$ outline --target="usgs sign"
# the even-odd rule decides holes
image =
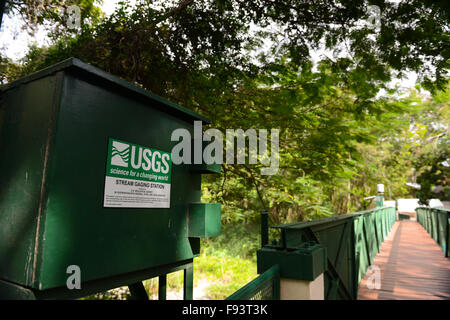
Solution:
[[[103,207],[134,208],[170,208],[171,166],[171,153],[111,138],[109,139],[105,181],[104,200]]]

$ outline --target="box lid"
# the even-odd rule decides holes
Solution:
[[[101,84],[114,89],[124,91],[134,96],[146,99],[159,109],[163,111],[189,121],[198,120],[202,121],[206,123],[212,122],[207,118],[187,108],[183,107],[164,98],[150,92],[134,84],[115,76],[89,64],[85,63],[78,59],[72,57],[24,77],[4,85],[0,87],[0,93],[18,86],[47,76],[63,70],[75,73],[85,79],[95,79],[97,84]]]

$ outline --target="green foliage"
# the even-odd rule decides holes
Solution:
[[[93,1],[72,1],[83,7],[83,14],[91,20],[76,34],[55,29],[52,45],[44,48],[32,46],[24,59],[17,64],[4,57],[0,60],[1,82],[5,83],[69,57],[73,56],[211,118],[213,127],[225,133],[225,129],[280,129],[280,166],[277,175],[267,176],[261,174],[262,165],[241,165],[223,164],[223,174],[202,176],[202,202],[222,202],[223,233],[219,237],[203,241],[204,248],[197,267],[211,279],[224,278],[225,292],[212,288],[211,297],[223,298],[245,283],[254,273],[250,266],[259,245],[259,211],[269,209],[271,224],[315,219],[364,209],[370,204],[362,198],[376,194],[376,184],[384,183],[387,199],[416,195],[406,186],[407,181],[422,183],[421,199],[429,198],[434,185],[445,185],[448,181],[449,102],[448,77],[448,3],[443,1],[418,1],[398,2],[370,1],[251,1],[141,1],[133,7],[123,1],[113,14],[106,18],[96,11]],[[396,88],[389,88],[388,83],[395,71],[398,75],[411,70],[418,72],[424,87],[433,91],[432,98],[424,98],[416,90],[401,99]],[[380,25],[374,29],[363,22],[368,18],[367,7],[371,3],[381,8]],[[39,24],[53,15],[51,6],[39,12]],[[311,50],[322,49],[318,63],[312,63]],[[146,283],[150,291],[157,289],[153,280]],[[389,94],[379,95],[383,88]],[[180,286],[179,277],[173,281]],[[221,264],[220,272],[214,264]],[[30,10],[22,6],[17,10]]]
[[[256,252],[260,247],[260,228],[259,223],[247,223],[242,221],[236,222],[227,222],[226,219],[227,214],[226,210],[223,214],[225,220],[222,226],[221,234],[216,237],[202,240],[202,252],[206,255],[237,257],[243,259],[250,259],[256,261]]]
[[[438,17],[437,23],[448,18],[440,13],[440,5],[424,4],[433,8],[428,15],[417,11],[417,3],[399,8],[384,4],[380,38],[372,38],[374,30],[356,26],[357,22],[365,18],[365,3],[359,2],[331,8],[335,15],[329,15],[329,2],[306,2],[302,5],[289,1],[267,4],[267,9],[262,10],[263,2],[246,3],[187,1],[179,3],[139,1],[134,8],[123,2],[110,17],[84,27],[78,37],[65,36],[48,48],[32,47],[22,63],[17,66],[4,59],[5,82],[71,56],[75,56],[211,118],[212,126],[224,132],[229,128],[280,129],[280,169],[276,176],[264,176],[260,174],[261,165],[223,165],[223,175],[204,178],[204,201],[215,201],[224,204],[224,223],[251,223],[257,220],[261,209],[269,209],[273,223],[309,220],[360,209],[366,205],[361,198],[374,194],[376,183],[385,183],[391,197],[409,194],[405,184],[415,173],[404,169],[411,166],[415,136],[423,131],[417,130],[410,136],[409,123],[420,116],[420,98],[412,96],[403,100],[377,97],[379,90],[385,88],[390,76],[390,69],[420,68],[420,61],[412,60],[397,61],[389,43],[397,36],[382,33],[401,20],[394,28],[408,28],[405,16],[417,17],[419,25]],[[315,65],[308,61],[307,43],[318,45],[323,36],[327,39],[327,45],[339,51],[339,44],[348,41],[352,55],[325,57]],[[299,31],[281,44],[279,50],[260,50],[266,37],[273,38]],[[348,23],[348,28],[336,30],[329,25],[336,20]],[[251,33],[249,20],[261,27],[261,31]],[[271,32],[263,28],[272,22],[277,26]],[[301,34],[307,42],[295,42]],[[377,45],[385,50],[375,54]],[[308,24],[325,20],[328,24]],[[420,33],[419,42],[428,36]],[[405,36],[405,44],[413,40]],[[300,11],[306,15],[298,20]],[[315,16],[309,14],[314,7]],[[432,29],[439,31],[439,24]]]
[[[78,0],[68,1],[46,0],[44,5],[39,1],[21,1],[7,0],[5,12],[17,12],[23,15],[36,17],[29,25],[41,24],[45,21],[51,21],[53,27],[49,33],[64,45],[72,34],[63,28],[64,20],[59,8],[74,4],[81,8],[83,20],[90,20],[83,27],[82,33],[76,37],[76,43],[67,44],[64,53],[77,56],[108,71],[139,83],[156,93],[166,96],[171,92],[173,97],[187,98],[192,80],[201,75],[196,71],[201,70],[210,75],[219,75],[220,82],[225,84],[235,77],[235,73],[252,71],[258,65],[268,68],[278,68],[277,60],[282,57],[295,66],[302,66],[309,63],[311,50],[320,48],[326,51],[324,60],[331,64],[334,71],[347,75],[346,80],[349,86],[358,91],[361,103],[376,91],[379,83],[389,81],[391,68],[401,73],[407,70],[417,71],[428,89],[445,89],[449,59],[448,4],[444,1],[423,1],[393,2],[360,0],[343,2],[333,0],[283,1],[212,1],[208,0],[192,1],[137,1],[135,8],[123,1],[112,16],[101,20],[102,15],[93,0]],[[375,27],[366,22],[371,18],[368,8],[371,4],[380,8],[379,25]],[[49,55],[45,64],[56,61]]]
[[[208,286],[205,291],[207,298],[215,300],[222,300],[230,295],[252,280],[257,277],[256,265],[253,260],[213,254],[215,255],[202,255],[195,260],[194,269],[198,272],[198,276],[208,281]]]
[[[67,20],[70,14],[66,10],[71,6],[77,6],[80,10],[80,22],[84,24],[98,23],[103,14],[101,10],[96,4],[102,4],[101,0],[49,0],[5,0],[4,13],[8,15],[18,15],[24,22],[24,27],[29,33],[33,34],[36,30],[37,26],[43,25],[50,29],[49,36],[55,40],[63,36],[67,36],[77,32],[77,31],[67,27]]]
[[[78,299],[79,300],[127,300],[131,299],[131,296],[128,287],[118,287],[120,288],[116,288],[103,292],[94,294]]]
[[[410,142],[404,145],[410,149],[412,155],[410,164],[414,169],[413,177],[421,187],[418,196],[422,204],[427,204],[429,199],[436,198],[447,201],[450,199],[449,181],[450,171],[450,151],[449,147],[450,143],[450,92],[447,87],[447,90],[437,92],[430,98],[420,103],[421,111],[412,115],[413,126],[408,130]]]
[[[449,183],[450,171],[450,166],[449,162],[450,158],[450,150],[448,146],[449,141],[447,138],[447,145],[441,150],[430,158],[422,159],[426,165],[426,168],[417,179],[417,183],[421,184],[421,190],[419,194],[420,203],[424,205],[428,205],[428,200],[437,198],[444,201],[450,201],[450,187]]]

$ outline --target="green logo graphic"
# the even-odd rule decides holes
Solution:
[[[124,167],[128,167],[128,165],[130,157],[130,148],[129,144],[122,143],[118,141],[112,141],[111,156],[111,164],[114,165]]]
[[[130,179],[163,183],[170,183],[171,179],[171,166],[172,162],[171,153],[139,145],[110,138],[109,142],[107,166],[107,176]]]

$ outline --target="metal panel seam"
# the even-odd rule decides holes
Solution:
[[[40,248],[39,243],[41,239],[41,229],[40,227],[43,222],[43,208],[45,204],[45,201],[48,195],[47,179],[49,174],[49,166],[51,149],[54,142],[54,137],[53,137],[56,126],[56,119],[59,113],[59,107],[61,100],[61,92],[64,75],[64,71],[56,72],[55,78],[56,84],[54,89],[47,135],[45,155],[44,156],[43,169],[40,194],[36,227],[33,262],[32,269],[32,277],[30,285],[31,287],[35,284],[38,265],[38,253]]]

